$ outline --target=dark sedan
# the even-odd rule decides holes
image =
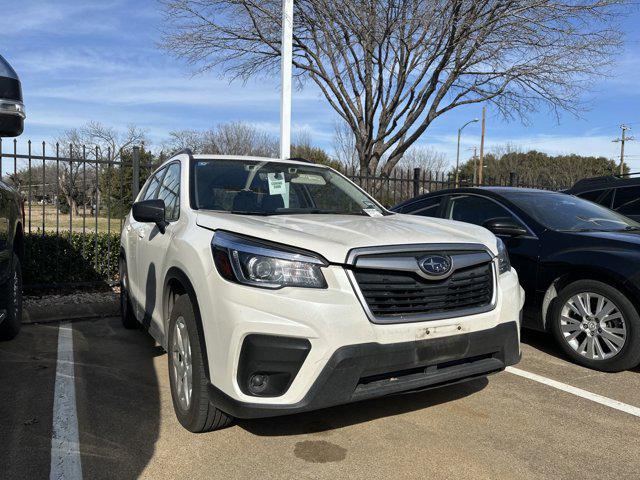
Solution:
[[[557,192],[505,187],[485,187],[437,191],[402,203],[393,208],[395,212],[451,219],[484,226],[503,240],[526,293],[523,326],[552,333],[563,350],[578,363],[602,371],[618,371],[634,367],[640,363],[640,223],[587,200]]]

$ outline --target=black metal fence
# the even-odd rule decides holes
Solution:
[[[17,141],[0,141],[0,178],[20,192],[24,201],[25,262],[23,266],[26,287],[31,288],[103,283],[117,271],[118,240],[124,219],[141,184],[153,168],[152,163],[141,160],[148,157],[141,147],[115,151],[96,148],[89,149],[84,146],[25,142],[20,146]]]
[[[25,209],[25,284],[31,288],[52,288],[112,282],[117,278],[117,266],[119,250],[119,237],[124,219],[140,187],[157,164],[153,156],[141,147],[115,151],[70,144],[22,143],[0,140],[0,173],[2,180],[18,189],[23,196]],[[345,168],[343,173],[386,206],[390,207],[402,201],[427,192],[477,184],[471,179],[460,177],[456,179],[453,173],[423,171],[419,168],[396,169],[389,175],[364,175],[354,168]],[[507,178],[486,178],[483,185],[508,185],[558,189],[559,186],[522,184],[514,173]]]
[[[561,184],[529,183],[523,182],[515,172],[506,177],[487,177],[480,185],[475,179],[459,176],[457,180],[454,173],[424,171],[420,168],[395,169],[388,175],[371,175],[363,174],[355,168],[348,168],[345,173],[347,177],[373,196],[385,206],[390,207],[401,202],[425,193],[460,187],[483,186],[507,186],[553,190],[559,190],[570,187]]]

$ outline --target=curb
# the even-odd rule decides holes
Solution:
[[[103,302],[76,304],[72,304],[50,305],[45,307],[32,306],[23,308],[23,324],[58,322],[60,321],[93,318],[102,318],[120,316],[120,306],[118,301],[110,301],[108,302]]]

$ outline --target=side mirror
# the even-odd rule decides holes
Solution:
[[[23,132],[24,126],[24,120],[26,117],[23,101],[20,81],[15,71],[5,59],[0,55],[0,137],[14,137],[19,135]]]
[[[132,205],[132,215],[135,220],[144,223],[155,223],[160,233],[164,234],[168,223],[165,219],[165,204],[163,200],[159,199],[152,199],[136,202]]]
[[[487,221],[482,226],[496,235],[500,235],[514,237],[522,236],[528,234],[528,231],[523,226],[512,219],[507,217],[502,218],[495,218]]]

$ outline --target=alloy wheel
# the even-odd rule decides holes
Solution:
[[[602,361],[613,357],[620,352],[624,345],[627,337],[627,326],[622,312],[614,302],[603,295],[591,292],[581,292],[569,298],[564,305],[561,311],[560,328],[563,338],[574,351],[590,360]]]
[[[184,317],[181,316],[176,319],[173,331],[171,351],[175,390],[178,398],[178,402],[183,410],[188,410],[191,404],[192,390],[192,367],[191,350],[188,332]]]

